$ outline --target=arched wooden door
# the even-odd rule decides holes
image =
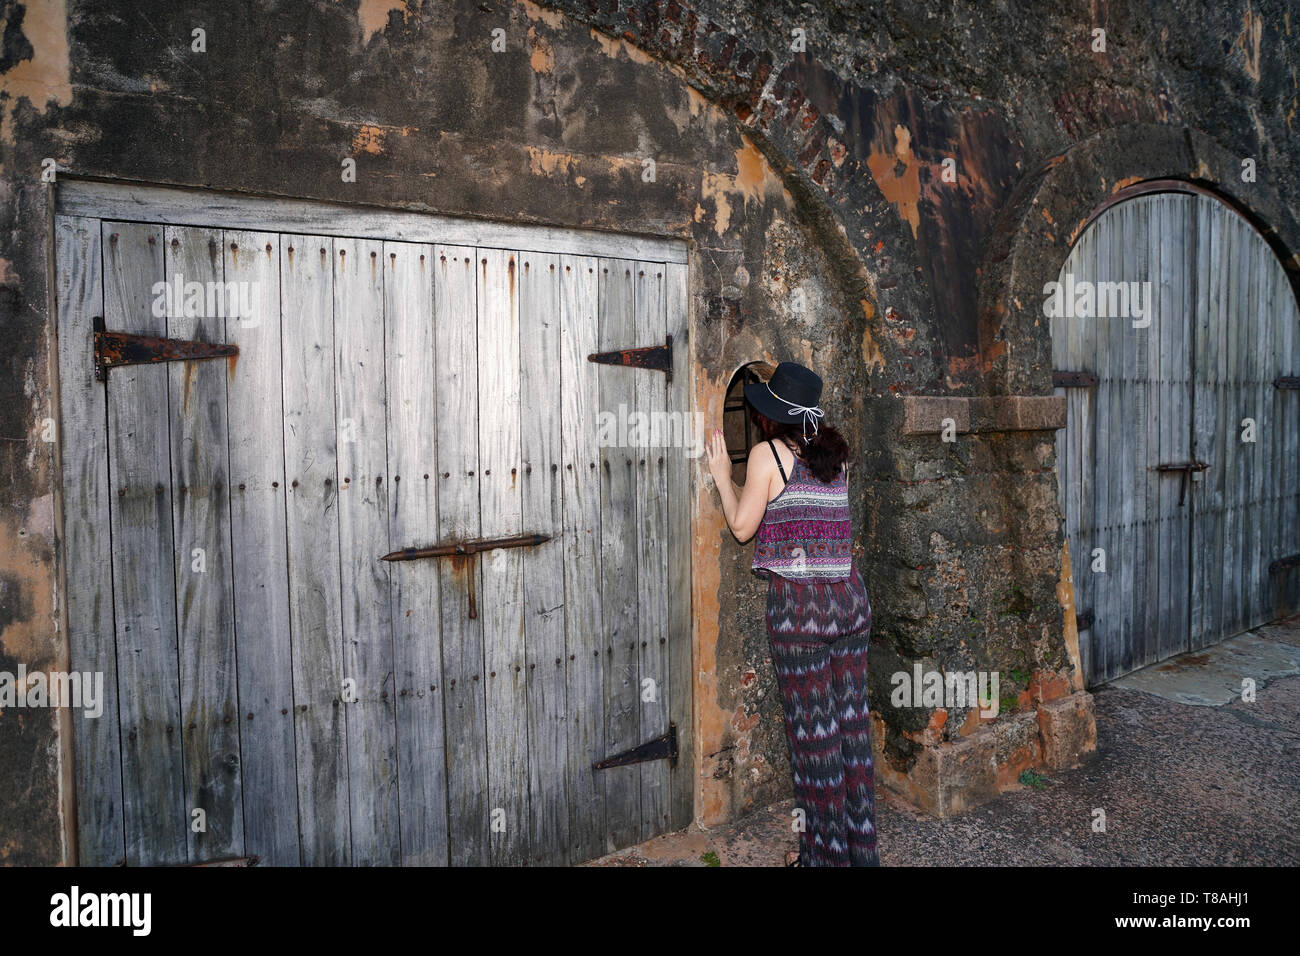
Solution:
[[[1300,413],[1300,316],[1288,278],[1273,251],[1252,225],[1225,203],[1205,193],[1173,191],[1134,196],[1107,208],[1086,227],[1061,270],[1058,287],[1043,290],[1052,328],[1054,381],[1068,402],[1067,427],[1056,436],[1059,491],[1074,575],[1082,665],[1091,685],[1257,626],[1297,607],[1300,583]]]

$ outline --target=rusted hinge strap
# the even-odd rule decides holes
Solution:
[[[1082,631],[1091,628],[1094,622],[1094,613],[1092,608],[1081,613],[1076,614],[1076,631]]]
[[[601,770],[659,759],[668,759],[672,767],[676,766],[678,753],[677,744],[676,725],[670,721],[669,729],[666,733],[631,749],[592,764],[592,770]]]
[[[466,556],[499,548],[510,548],[536,546],[550,540],[550,536],[535,533],[509,537],[486,539],[474,539],[421,548],[408,548],[391,552],[381,557],[383,561],[407,561],[429,558]],[[475,591],[475,571],[472,566],[466,568],[466,580],[468,607],[467,618],[474,619],[478,618]]]
[[[1282,570],[1296,567],[1300,567],[1300,553],[1294,554],[1272,561],[1269,566],[1269,573],[1275,573]]]
[[[666,373],[668,382],[672,382],[673,355],[672,350],[673,336],[668,334],[664,345],[589,354],[588,361],[603,364],[624,366],[662,371]]]
[[[495,549],[536,546],[550,540],[550,535],[534,534],[526,534],[512,537],[489,539],[475,539],[422,548],[408,548],[394,551],[382,556],[381,561],[407,561],[428,558],[471,554]]]
[[[1099,379],[1096,374],[1086,371],[1073,371],[1053,370],[1053,386],[1065,388],[1091,387],[1099,384]]]
[[[1280,376],[1274,380],[1273,384],[1276,388],[1283,389],[1300,389],[1300,376]]]
[[[238,355],[238,346],[232,345],[146,336],[127,333],[106,331],[103,317],[94,317],[94,351],[96,378],[106,382],[108,370],[114,367],[180,361],[201,360]]]

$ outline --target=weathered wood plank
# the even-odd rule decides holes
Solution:
[[[105,387],[94,378],[93,317],[103,315],[102,246],[100,223],[92,219],[61,217],[56,218],[56,270],[60,412],[59,449],[62,466],[63,541],[57,555],[65,581],[71,670],[102,675],[102,713],[90,717],[82,707],[72,711],[79,865],[85,866],[115,865],[125,859],[122,807],[122,757],[113,604],[108,457],[104,445]]]
[[[1255,423],[1255,442],[1242,442],[1239,447],[1239,520],[1237,544],[1239,555],[1235,577],[1234,601],[1236,605],[1232,632],[1237,633],[1249,627],[1254,616],[1250,604],[1254,558],[1251,552],[1251,530],[1254,481],[1260,444],[1267,437],[1261,434],[1259,408],[1252,399],[1254,366],[1253,360],[1261,333],[1254,279],[1256,267],[1255,245],[1248,238],[1249,227],[1238,219],[1235,229],[1240,250],[1241,288],[1238,301],[1239,314],[1230,332],[1237,339],[1238,349],[1236,372],[1240,421],[1249,418]]]
[[[1262,374],[1264,381],[1264,400],[1270,407],[1270,418],[1276,438],[1271,444],[1264,496],[1268,503],[1265,507],[1266,530],[1263,545],[1265,560],[1263,600],[1271,618],[1275,618],[1285,605],[1278,600],[1286,585],[1287,577],[1268,573],[1267,564],[1288,552],[1281,551],[1288,533],[1280,526],[1285,514],[1287,492],[1300,486],[1300,466],[1293,466],[1286,456],[1288,441],[1295,437],[1287,434],[1287,405],[1284,400],[1287,390],[1277,388],[1271,384],[1278,376],[1291,374],[1282,370],[1291,365],[1286,328],[1294,301],[1282,270],[1271,262],[1266,272],[1269,311],[1272,321]]]
[[[107,387],[109,461],[115,619],[122,722],[123,804],[127,862],[131,865],[173,864],[187,862],[189,822],[181,730],[171,504],[167,377],[165,366],[127,366],[113,369]],[[147,224],[103,222],[105,326],[110,330],[158,336],[166,335],[166,318],[153,315],[154,284],[164,280],[162,228]]]
[[[1144,583],[1145,600],[1137,605],[1146,660],[1158,660],[1162,643],[1172,627],[1168,607],[1170,585],[1160,536],[1167,523],[1162,510],[1164,487],[1170,480],[1150,468],[1165,461],[1166,430],[1173,424],[1171,398],[1162,375],[1172,339],[1182,334],[1175,308],[1181,301],[1183,272],[1180,261],[1177,208],[1170,203],[1170,196],[1159,196],[1151,207],[1146,237],[1152,297],[1147,304],[1151,325],[1143,334],[1149,343],[1147,361],[1140,366],[1140,387],[1148,391],[1148,402],[1135,426],[1144,433],[1145,449],[1138,462],[1144,472],[1142,490],[1145,501],[1144,556],[1136,571]]]
[[[226,364],[228,437],[231,507],[230,528],[234,583],[242,764],[241,771],[246,853],[258,856],[263,866],[299,865],[300,851],[288,579],[281,359],[280,275],[281,237],[273,233],[227,231],[223,238],[223,261],[226,280],[246,284],[250,294],[250,316],[227,326],[227,340],[240,348],[239,357]]]
[[[697,431],[691,398],[692,376],[688,270],[687,265],[670,263],[665,264],[666,327],[674,342],[674,372],[666,394],[669,411],[683,417],[685,445],[670,448],[667,455],[666,500],[666,537],[668,560],[667,654],[669,717],[676,726],[679,754],[677,764],[670,772],[669,829],[685,828],[694,818],[693,649],[692,606],[692,521],[695,499],[694,476],[699,466],[704,436],[702,427]]]
[[[1276,487],[1283,500],[1278,511],[1278,521],[1283,533],[1275,553],[1276,559],[1300,552],[1300,392],[1288,389],[1284,415],[1279,416],[1279,427],[1285,437],[1282,459],[1284,466]],[[1285,304],[1279,313],[1281,347],[1279,351],[1285,364],[1283,374],[1291,376],[1300,375],[1300,313],[1294,291],[1282,269],[1274,269],[1274,280],[1277,297]],[[1300,608],[1300,573],[1292,571],[1281,576],[1275,607],[1291,611]]]
[[[1284,429],[1285,405],[1280,401],[1285,390],[1274,387],[1271,382],[1279,375],[1288,374],[1280,370],[1287,364],[1282,323],[1286,304],[1275,278],[1278,271],[1271,253],[1261,257],[1260,281],[1261,285],[1261,307],[1266,325],[1260,351],[1260,402],[1267,415],[1270,438],[1264,450],[1260,515],[1262,527],[1260,545],[1262,568],[1258,583],[1257,602],[1264,619],[1269,620],[1279,616],[1276,594],[1279,575],[1269,573],[1268,564],[1280,555],[1278,548],[1282,538],[1279,520],[1283,504],[1281,480],[1285,477],[1286,463],[1282,456],[1286,441]]]
[[[351,862],[347,740],[342,705],[344,671],[340,601],[339,534],[335,419],[335,363],[332,278],[333,238],[319,236],[283,235],[281,253],[284,421],[284,449],[288,487],[287,526],[296,740],[303,865],[346,865]]]
[[[1210,323],[1211,290],[1215,277],[1211,274],[1209,208],[1198,196],[1192,206],[1194,248],[1190,255],[1196,274],[1196,295],[1189,305],[1193,313],[1191,356],[1192,447],[1197,458],[1208,463],[1207,471],[1201,475],[1195,490],[1191,523],[1189,588],[1196,595],[1189,603],[1188,646],[1195,646],[1206,629],[1211,599],[1204,586],[1205,563],[1196,559],[1196,553],[1208,546],[1205,536],[1207,510],[1213,507],[1213,481],[1217,466],[1214,456],[1212,430],[1213,412],[1212,397],[1207,383],[1204,358]]]
[[[1263,527],[1261,512],[1264,474],[1267,468],[1269,448],[1276,437],[1273,433],[1270,410],[1264,403],[1262,368],[1271,321],[1264,284],[1266,276],[1265,267],[1272,258],[1272,252],[1259,241],[1253,229],[1242,222],[1239,229],[1248,254],[1244,258],[1244,271],[1247,282],[1246,299],[1236,333],[1242,340],[1242,413],[1256,422],[1256,442],[1244,446],[1244,503],[1241,547],[1243,553],[1240,590],[1241,612],[1238,627],[1243,630],[1264,624],[1263,580],[1267,561],[1261,564]]]
[[[168,224],[248,229],[423,243],[439,242],[467,246],[545,251],[552,254],[611,255],[681,263],[686,261],[686,243],[678,239],[542,226],[505,224],[397,210],[370,208],[360,211],[355,207],[277,198],[273,203],[260,198],[216,192],[163,187],[81,182],[60,183],[56,209],[60,214],[150,221]]]
[[[569,797],[567,792],[569,703],[567,696],[565,651],[564,522],[560,466],[562,459],[562,410],[559,393],[567,388],[561,369],[561,278],[563,271],[560,256],[523,253],[519,292],[520,394],[525,397],[520,410],[520,445],[523,530],[552,536],[551,542],[523,552],[523,613],[526,660],[529,817],[528,826],[529,864],[562,865],[568,862]]]
[[[1216,415],[1214,464],[1217,468],[1214,502],[1213,543],[1204,553],[1209,564],[1207,571],[1208,586],[1212,601],[1207,633],[1204,639],[1207,643],[1222,631],[1225,613],[1224,594],[1226,551],[1228,544],[1228,517],[1231,506],[1231,482],[1234,440],[1237,432],[1234,409],[1230,409],[1227,324],[1231,306],[1230,237],[1227,233],[1228,224],[1217,204],[1211,211],[1212,253],[1214,288],[1206,346],[1207,365],[1212,385],[1211,398]]]
[[[1140,602],[1146,598],[1146,568],[1139,564],[1142,538],[1139,528],[1147,479],[1146,462],[1141,459],[1143,429],[1126,424],[1118,434],[1121,444],[1121,471],[1125,487],[1120,504],[1122,557],[1119,597],[1123,624],[1124,646],[1122,665],[1125,670],[1136,669],[1147,662],[1139,612]],[[1119,359],[1121,408],[1127,421],[1144,422],[1144,412],[1137,383],[1136,359],[1150,330],[1133,328],[1134,303],[1130,300],[1128,313],[1118,320],[1121,336]],[[1125,245],[1127,252],[1121,274],[1128,282],[1151,282],[1148,235],[1151,228],[1151,199],[1143,197],[1127,205],[1125,228]]]
[[[638,598],[640,743],[668,732],[670,686],[667,649],[668,600],[667,477],[667,445],[673,438],[667,412],[666,375],[641,370],[633,372],[635,413],[640,415],[641,439],[630,450],[636,460],[637,485],[635,534],[638,548]],[[663,264],[639,262],[634,269],[635,315],[635,341],[644,344],[664,342],[666,331]],[[640,763],[640,839],[645,840],[665,831],[668,825],[671,772],[666,759]]]
[[[201,809],[203,817],[189,826],[189,859],[193,862],[244,856],[233,585],[228,482],[226,362],[202,361],[167,364],[173,497],[172,506],[180,686],[183,721],[182,735],[186,769],[186,802],[190,815]],[[206,290],[225,289],[221,232],[187,227],[167,227],[164,231],[165,274],[175,287],[197,282]],[[239,298],[211,296],[197,310],[188,296],[168,309],[166,334],[174,339],[226,342],[226,323],[238,322]]]
[[[562,451],[564,607],[567,694],[569,703],[567,788],[569,803],[569,858],[574,864],[601,855],[605,850],[605,771],[593,771],[592,764],[606,757],[603,699],[604,637],[601,606],[601,534],[601,504],[600,451],[597,441],[599,402],[598,366],[587,361],[588,354],[598,351],[598,259],[562,256],[560,298],[561,347],[560,356]]]
[[[385,377],[385,269],[380,257],[385,245],[375,240],[335,239],[333,253],[336,438],[338,458],[338,525],[342,600],[343,672],[352,692],[345,700],[352,863],[356,865],[395,865],[401,862],[398,792],[398,767],[393,679],[394,651],[387,563],[378,560],[391,549],[388,529],[387,392]]]
[[[1184,261],[1192,279],[1180,302],[1188,316],[1186,328],[1187,373],[1190,428],[1189,447],[1191,457],[1198,460],[1208,460],[1203,423],[1208,408],[1198,367],[1207,321],[1206,305],[1209,281],[1208,266],[1208,248],[1203,227],[1203,208],[1197,196],[1185,208],[1183,221],[1187,232]],[[1203,529],[1202,514],[1206,505],[1206,474],[1201,474],[1196,482],[1189,484],[1190,510],[1188,540],[1188,561],[1187,644],[1192,645],[1203,627],[1206,597],[1197,579],[1200,570],[1192,555],[1200,548]],[[1166,632],[1162,637],[1162,653],[1172,645]],[[1162,556],[1169,546],[1162,537]],[[1166,505],[1162,496],[1162,515]]]
[[[1234,632],[1239,618],[1241,570],[1241,520],[1244,501],[1243,472],[1247,447],[1241,441],[1244,407],[1241,400],[1241,342],[1236,326],[1242,320],[1244,300],[1243,250],[1235,217],[1221,211],[1224,225],[1227,292],[1221,319],[1224,329],[1224,408],[1228,418],[1225,467],[1224,549],[1216,555],[1222,562],[1221,590],[1222,605],[1216,633],[1225,636]]]
[[[429,374],[435,366],[433,303],[434,276],[445,273],[446,263],[439,264],[431,245],[388,242],[383,248],[387,386],[390,550],[439,541],[438,514],[439,467],[436,375]],[[402,859],[409,866],[447,865],[448,859],[447,776],[443,707],[442,628],[439,583],[442,562],[394,562],[390,571],[396,689]]]
[[[1240,266],[1240,253],[1232,220],[1216,208],[1216,217],[1220,219],[1223,240],[1222,257],[1224,284],[1221,310],[1216,318],[1218,324],[1220,356],[1219,399],[1224,428],[1224,456],[1223,507],[1220,517],[1222,547],[1209,558],[1218,564],[1216,617],[1213,634],[1225,634],[1232,621],[1234,604],[1233,581],[1240,557],[1234,544],[1238,537],[1238,471],[1240,460],[1240,419],[1238,405],[1237,370],[1237,341],[1231,326],[1237,315],[1238,301],[1241,289],[1241,277],[1235,273]]]
[[[1192,556],[1193,619],[1188,644],[1195,649],[1204,646],[1217,631],[1218,610],[1221,600],[1219,561],[1222,555],[1222,516],[1224,504],[1224,431],[1227,421],[1220,392],[1218,363],[1224,326],[1222,301],[1224,276],[1221,268],[1222,232],[1214,202],[1199,196],[1196,202],[1198,276],[1201,280],[1196,304],[1197,324],[1195,350],[1192,360],[1195,380],[1194,442],[1199,458],[1208,464],[1196,496]]]
[[[1275,487],[1279,500],[1275,514],[1280,534],[1274,547],[1273,560],[1300,552],[1300,391],[1275,389],[1281,410],[1277,416],[1277,427],[1283,438],[1279,451],[1280,458]],[[1300,377],[1300,310],[1287,276],[1281,268],[1273,268],[1273,283],[1277,302],[1279,374]],[[1275,575],[1277,580],[1272,589],[1275,612],[1279,614],[1300,609],[1300,572],[1292,571]]]
[[[602,495],[601,500],[601,597],[605,645],[604,700],[606,757],[641,744],[638,582],[639,572],[635,525],[639,492],[633,450],[626,445],[626,438],[617,435],[601,448]],[[636,337],[635,261],[604,258],[600,260],[599,349],[605,351],[642,346]],[[637,843],[640,832],[640,774],[636,764],[600,771],[605,778],[607,851]],[[600,412],[626,416],[634,406],[636,377],[646,372],[625,367],[601,365],[598,370]]]
[[[1119,401],[1112,409],[1115,424],[1124,423],[1114,432],[1116,475],[1119,481],[1113,500],[1115,508],[1115,578],[1112,582],[1112,611],[1120,638],[1119,668],[1130,670],[1141,664],[1134,614],[1135,594],[1139,579],[1135,572],[1135,510],[1139,490],[1145,482],[1145,475],[1139,476],[1140,465],[1135,459],[1136,431],[1129,422],[1135,404],[1133,359],[1138,331],[1132,327],[1132,299],[1127,313],[1110,318],[1112,331],[1117,337],[1111,368],[1115,378],[1112,395]],[[1118,207],[1121,214],[1122,234],[1120,243],[1112,248],[1112,255],[1119,255],[1111,263],[1120,282],[1149,281],[1150,275],[1146,271],[1146,201],[1139,199]]]
[[[1198,412],[1195,390],[1195,366],[1199,337],[1197,318],[1204,273],[1197,273],[1201,242],[1195,216],[1195,198],[1176,197],[1181,211],[1177,221],[1182,234],[1175,241],[1180,244],[1185,278],[1181,285],[1181,296],[1173,302],[1179,324],[1171,360],[1171,407],[1178,426],[1172,460],[1189,461],[1200,456],[1195,423]],[[1170,515],[1176,514],[1170,547],[1171,565],[1162,575],[1170,579],[1169,614],[1177,626],[1162,649],[1162,656],[1170,656],[1188,649],[1193,626],[1191,601],[1188,594],[1194,579],[1194,532],[1200,483],[1189,476],[1184,508],[1177,508],[1178,490],[1171,481],[1164,490]]]
[[[1160,292],[1159,309],[1155,321],[1161,325],[1158,377],[1160,393],[1159,415],[1150,417],[1159,434],[1156,453],[1149,465],[1190,460],[1191,454],[1191,397],[1189,384],[1192,289],[1187,267],[1189,229],[1187,197],[1160,195],[1149,241],[1162,257],[1158,276]],[[1156,640],[1149,661],[1166,657],[1186,649],[1189,605],[1187,599],[1190,523],[1193,506],[1193,491],[1189,480],[1183,505],[1179,506],[1182,478],[1176,474],[1150,472],[1157,486],[1152,505],[1158,524],[1158,559],[1143,572],[1148,576],[1156,615],[1153,625]]]
[[[483,626],[487,729],[489,797],[492,816],[490,861],[495,865],[519,864],[526,858],[529,826],[528,759],[528,710],[523,617],[521,613],[524,555],[522,549],[497,549],[481,556],[482,599],[479,608]],[[483,537],[504,537],[524,533],[520,483],[520,351],[518,291],[520,260],[514,252],[479,248],[478,276],[479,393],[480,505]]]
[[[1273,277],[1273,254],[1268,250],[1259,259],[1257,274],[1260,300],[1259,307],[1263,323],[1256,370],[1257,400],[1270,437],[1262,446],[1259,459],[1260,471],[1260,485],[1257,510],[1259,530],[1257,548],[1260,558],[1260,571],[1255,580],[1254,601],[1263,622],[1275,618],[1273,578],[1268,569],[1269,562],[1277,556],[1275,549],[1278,538],[1277,520],[1279,501],[1277,483],[1279,476],[1279,452],[1286,439],[1279,429],[1278,389],[1270,384],[1279,373],[1281,342],[1279,320],[1283,302],[1277,298]]]
[[[471,556],[439,561],[447,767],[452,770],[448,778],[449,860],[452,865],[485,865],[489,862],[490,821],[483,617],[470,618],[469,587],[482,599],[478,558]],[[437,385],[437,457],[441,483],[438,490],[438,525],[442,541],[480,537],[478,373],[476,278],[478,261],[473,248],[440,245],[435,248],[437,274],[434,282],[435,378]]]
[[[1269,319],[1260,296],[1261,263],[1267,250],[1256,241],[1254,230],[1243,224],[1242,235],[1249,252],[1245,259],[1248,281],[1244,316],[1237,331],[1242,340],[1242,398],[1243,416],[1252,418],[1256,424],[1256,442],[1244,446],[1244,497],[1241,547],[1243,554],[1240,591],[1242,607],[1239,624],[1241,631],[1264,622],[1262,604],[1259,600],[1261,527],[1259,517],[1262,474],[1265,466],[1268,443],[1272,440],[1268,411],[1262,407],[1262,391],[1260,387],[1261,351]]]
[[[1119,538],[1115,526],[1120,481],[1113,439],[1120,426],[1116,413],[1119,408],[1114,368],[1117,343],[1118,321],[1099,316],[1095,321],[1097,340],[1098,411],[1097,476],[1097,536],[1094,546],[1105,551],[1105,572],[1094,572],[1094,622],[1092,628],[1093,659],[1096,667],[1095,679],[1102,682],[1117,673],[1121,639],[1116,622],[1116,593],[1119,568]],[[1105,220],[1105,229],[1098,228],[1098,281],[1119,281],[1115,263],[1123,239],[1122,206],[1117,206],[1097,222],[1099,227]]]

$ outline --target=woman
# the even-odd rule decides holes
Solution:
[[[796,802],[805,815],[797,853],[787,855],[790,866],[878,866],[873,770],[867,692],[867,658],[872,614],[867,592],[853,561],[846,471],[847,445],[839,431],[821,421],[821,378],[803,366],[783,361],[767,383],[746,385],[744,395],[765,440],[751,449],[743,491],[732,483],[730,459],[721,430],[715,430],[707,449],[708,465],[718,488],[726,520],[735,537],[742,542],[757,534],[752,571],[769,579],[766,613],[768,634],[782,700]]]

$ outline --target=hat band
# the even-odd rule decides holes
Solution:
[[[803,414],[803,428],[806,442],[806,431],[809,424],[813,427],[814,436],[818,430],[818,420],[824,416],[823,410],[818,406],[806,406],[791,402],[776,394],[772,389],[769,383],[765,383],[770,394],[779,401],[788,406],[788,411],[794,414]]]

